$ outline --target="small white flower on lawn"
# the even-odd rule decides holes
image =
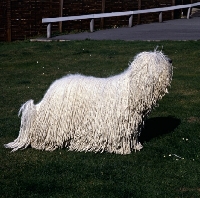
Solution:
[[[38,61],[37,62],[38,64]]]
[[[168,155],[171,156],[171,154]]]
[[[188,141],[187,137],[186,140],[187,141]]]

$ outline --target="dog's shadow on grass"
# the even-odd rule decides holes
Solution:
[[[181,121],[181,120],[171,116],[167,116],[169,117],[157,117],[151,118],[146,120],[144,127],[142,130],[141,134],[139,138],[139,141],[142,143],[150,141],[153,138],[161,136],[161,135],[170,133],[173,131],[180,125]]]

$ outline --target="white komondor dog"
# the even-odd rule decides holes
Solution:
[[[133,150],[140,150],[142,147],[138,140],[145,119],[160,98],[161,99],[167,92],[167,88],[170,84],[172,79],[172,67],[171,60],[158,50],[153,52],[143,52],[137,55],[126,70],[120,74],[106,78],[99,78],[88,76],[78,75],[68,75],[54,82],[47,91],[42,100],[38,104],[34,105],[33,100],[27,101],[20,109],[19,114],[22,114],[21,119],[21,125],[18,138],[12,142],[5,145],[5,147],[13,149],[13,151],[30,146],[33,148],[51,151],[57,148],[67,147],[69,150],[101,152],[106,151],[111,153],[124,154],[129,154]]]

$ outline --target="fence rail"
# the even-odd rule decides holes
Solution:
[[[159,12],[159,22],[162,22],[162,12],[167,11],[186,8],[188,9],[187,15],[187,19],[189,19],[191,8],[196,6],[200,6],[200,2],[198,3],[189,4],[185,5],[169,6],[170,7],[157,8],[141,10],[129,11],[123,12],[119,12],[103,13],[86,15],[74,16],[63,17],[49,18],[44,18],[42,19],[42,23],[48,23],[47,28],[47,38],[50,38],[51,36],[51,23],[56,22],[60,22],[74,20],[78,20],[91,19],[90,24],[90,31],[93,32],[94,30],[94,19],[110,17],[129,16],[129,27],[132,27],[132,21],[133,15],[137,14],[141,14],[150,13]]]
[[[4,0],[0,0],[0,41],[8,41],[23,40],[28,38],[46,34],[46,24],[42,22],[41,18],[49,18],[64,17],[97,14],[101,13],[104,14],[113,12],[115,13],[122,12],[126,12],[129,10],[141,10],[171,6],[178,4],[186,4],[198,2],[200,0],[157,0],[153,1],[145,0],[41,0]],[[85,19],[83,20],[71,20],[52,23],[51,29],[53,34],[60,32],[83,31],[88,30],[88,25],[92,19]],[[118,16],[99,18],[94,19],[95,23],[90,25],[95,29],[99,29],[123,26],[127,25],[131,18],[127,14],[126,16]],[[131,20],[132,25],[156,22],[158,19],[158,13],[153,13],[138,14],[134,14]],[[182,10],[186,14],[186,9],[180,10],[168,11],[162,13],[163,20],[168,20],[176,18],[180,18]]]

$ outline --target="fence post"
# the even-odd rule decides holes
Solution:
[[[138,14],[137,24],[140,24],[141,16],[142,15]],[[138,0],[138,10],[141,10],[141,0]]]
[[[91,19],[90,24],[90,32],[93,32],[94,30],[94,19]]]
[[[159,22],[162,22],[162,12],[160,12],[159,17]]]
[[[189,7],[188,10],[187,15],[187,19],[191,18],[190,17],[191,7]]]
[[[47,26],[47,38],[50,38],[51,36],[51,24],[50,22]]]
[[[6,40],[9,42],[11,42],[12,38],[11,37],[11,1],[9,0],[6,1],[7,11],[7,17],[6,22],[7,20],[7,25],[6,38],[7,36]]]
[[[174,10],[171,11],[171,15],[172,19],[171,17],[172,21],[174,18]],[[172,0],[172,6],[175,6],[175,0]]]
[[[129,27],[132,27],[133,20],[133,16],[132,14],[129,18]]]
[[[60,2],[59,9],[59,17],[62,17],[63,15],[63,0],[60,0],[59,4]],[[63,21],[59,22],[59,32],[62,32],[62,22]]]
[[[105,0],[102,0],[102,13],[105,13]],[[101,18],[101,28],[105,27],[104,26],[104,18]]]

